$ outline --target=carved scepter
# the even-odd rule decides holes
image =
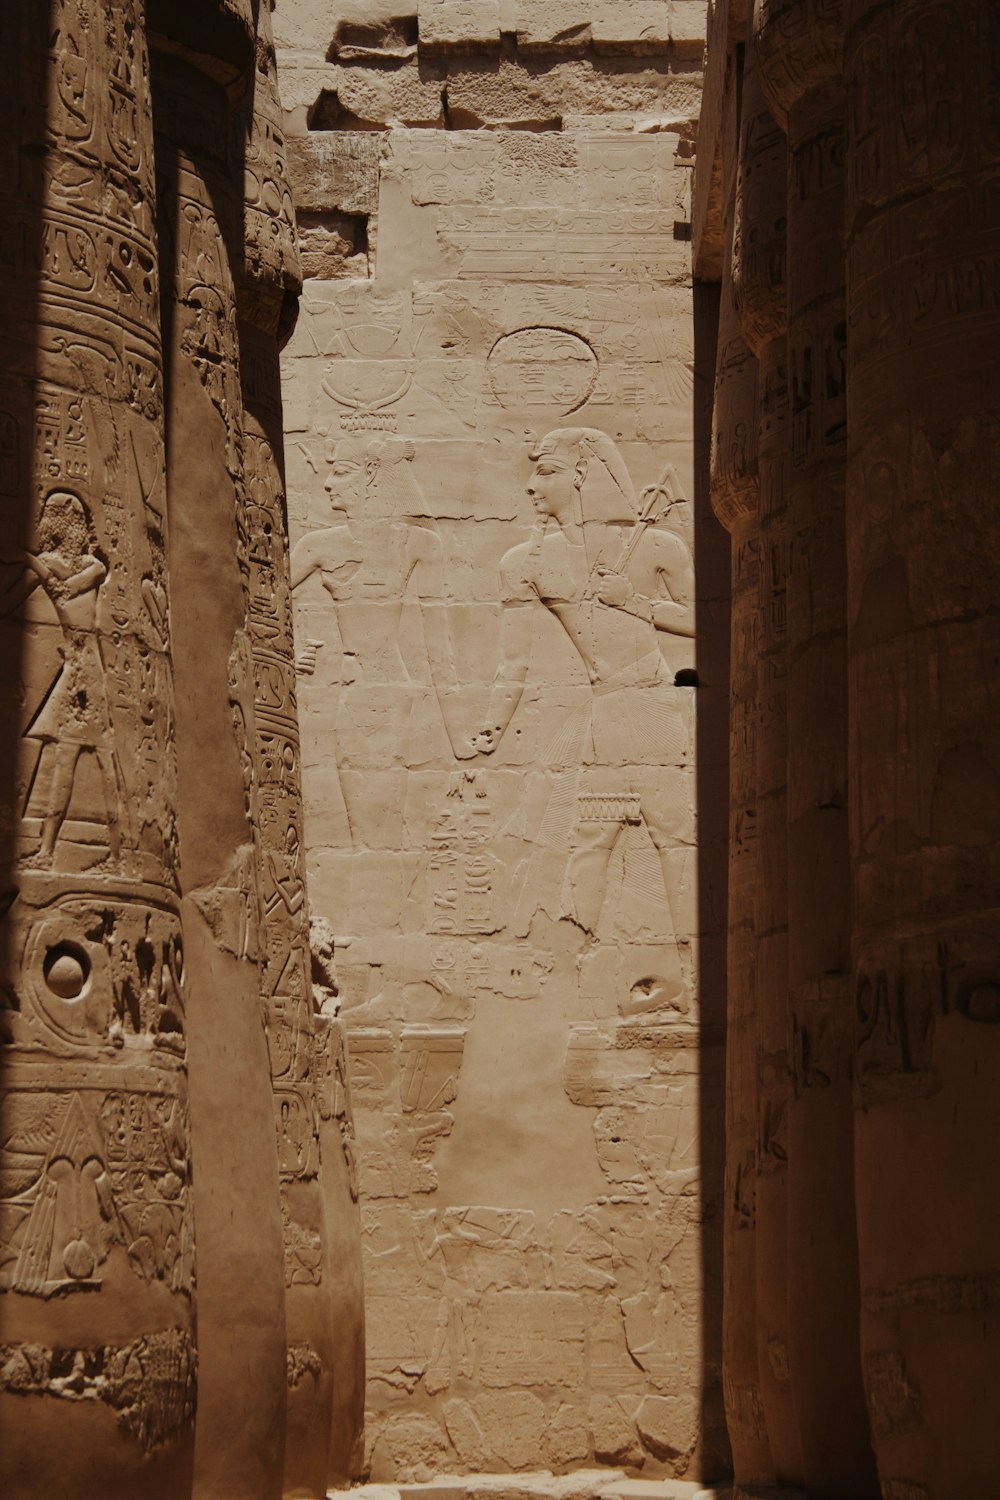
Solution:
[[[668,461],[658,482],[643,489],[640,496],[640,507],[635,521],[625,538],[620,554],[614,566],[608,567],[599,563],[595,567],[595,572],[600,576],[624,573],[639,542],[649,526],[664,519],[674,506],[684,502],[686,497],[681,494],[675,466]],[[662,497],[667,503],[659,510],[658,503]]]

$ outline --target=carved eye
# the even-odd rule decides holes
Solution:
[[[46,984],[52,993],[61,999],[72,1002],[80,999],[85,991],[91,968],[90,960],[84,949],[72,942],[62,942],[48,950],[43,967]]]
[[[1000,983],[986,981],[972,985],[958,998],[957,1005],[959,1011],[972,1021],[988,1024],[1000,1024]]]

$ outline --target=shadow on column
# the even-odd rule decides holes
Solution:
[[[709,490],[711,419],[718,328],[719,286],[696,281],[693,288],[694,358],[693,408],[695,576],[697,608],[696,666],[698,685],[696,788],[698,827],[698,990],[700,1004],[699,1111],[701,1166],[701,1282],[702,1290],[701,1478],[707,1481],[725,1477],[732,1471],[722,1391],[722,1242],[725,1147],[724,1121],[728,795],[728,739],[730,547],[728,534],[713,515]]]
[[[0,976],[0,1131],[0,1153],[4,1153],[10,1130],[5,1090],[6,1049],[12,1038],[5,1012],[19,1007],[12,979],[19,961],[12,925],[6,918],[18,899],[18,835],[34,768],[26,763],[25,726],[36,705],[26,700],[24,666],[28,626],[21,609],[25,556],[30,540],[34,493],[36,386],[39,373],[39,292],[41,276],[48,44],[51,31],[51,0],[24,0],[20,5],[0,5],[0,241],[4,280],[4,322],[0,368],[0,738]],[[0,1301],[0,1345],[5,1340],[5,1321]]]

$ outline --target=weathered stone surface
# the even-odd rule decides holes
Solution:
[[[998,1396],[993,1286],[1000,1244],[979,1216],[978,1185],[995,1171],[995,1133],[983,1129],[993,1048],[994,776],[996,721],[983,649],[994,611],[984,582],[999,549],[984,485],[992,439],[996,215],[981,196],[996,170],[997,136],[979,102],[995,84],[994,21],[974,5],[922,3],[886,8],[866,0],[757,0],[744,56],[739,266],[724,266],[727,191],[736,149],[728,122],[744,39],[729,8],[713,12],[694,198],[695,266],[723,276],[722,307],[735,295],[761,359],[761,531],[765,611],[756,736],[761,872],[754,916],[761,1120],[752,1150],[730,1097],[729,1184],[757,1176],[756,1221],[749,1197],[739,1206],[756,1239],[761,1401],[731,1385],[748,1346],[727,1346],[727,1403],[738,1491],[773,1492],[747,1438],[766,1429],[775,1474],[818,1496],[928,1497],[989,1487],[998,1442],[986,1409]],[[750,68],[755,42],[762,93],[787,135],[788,342],[760,325],[760,276],[747,296],[747,246],[758,263],[780,219],[780,195],[753,194],[745,157],[759,117]],[[732,784],[735,810],[746,794],[744,720],[747,652],[736,644],[744,606],[734,577]],[[747,1234],[726,1238],[727,1334],[747,1315]],[[749,962],[730,950],[730,1082],[737,1082]],[[721,445],[712,479],[728,524],[739,515]],[[731,382],[718,381],[716,433],[733,430]],[[742,883],[730,882],[730,921],[747,911]],[[743,832],[733,820],[730,871],[738,870]],[[787,387],[784,436],[770,419]]]
[[[1000,1265],[999,1226],[981,1211],[981,1188],[997,1171],[997,1134],[984,1123],[994,1107],[998,1046],[996,991],[997,722],[989,642],[994,635],[997,514],[992,502],[997,330],[996,215],[992,205],[1000,144],[987,100],[996,94],[996,15],[971,4],[903,4],[888,15],[857,2],[846,6],[847,156],[847,618],[851,715],[848,740],[853,898],[855,1134],[862,1357],[871,1426],[883,1493],[989,1488],[999,1446],[991,1411],[998,1396],[997,1313],[990,1287]]]
[[[152,101],[142,8],[93,2],[68,8],[26,4],[3,14],[5,170],[0,188],[7,239],[2,389],[3,735],[4,774],[0,1132],[4,1167],[0,1192],[0,1487],[11,1500],[60,1491],[84,1497],[168,1496],[190,1490],[196,1381],[191,1135],[186,1066],[185,969],[178,872],[174,694],[166,559],[162,349],[157,290]]]
[[[737,1497],[914,1500],[989,1492],[996,1466],[998,1240],[982,1188],[996,1172],[998,737],[991,674],[995,651],[996,19],[974,0],[624,0],[286,0],[276,16],[290,87],[279,106],[269,4],[31,0],[1,16],[3,258],[9,306],[0,389],[0,755],[7,790],[0,827],[0,1489],[89,1500],[304,1500],[367,1473],[366,1500],[676,1500],[728,1466],[718,1410],[724,1396]],[[728,591],[711,508],[731,535]],[[727,807],[721,689],[730,685]]]
[[[694,668],[690,413],[693,396],[688,221],[696,72],[672,71],[669,6],[444,5],[420,8],[416,57],[387,68],[341,58],[327,128],[293,142],[291,156],[310,213],[366,213],[369,275],[307,281],[300,324],[285,353],[286,423],[311,878],[318,910],[334,926],[352,1060],[368,1279],[370,1474],[381,1481],[457,1464],[517,1470],[619,1459],[665,1473],[695,1471],[702,1420],[697,1400],[682,1400],[659,1457],[644,1451],[633,1418],[645,1394],[676,1389],[699,1359],[698,952],[693,692],[673,678]],[[380,124],[363,193],[342,186],[360,142],[350,117]],[[405,127],[422,89],[425,127],[439,103],[449,129]]]
[[[562,1500],[734,1500],[728,1486],[704,1486],[692,1481],[661,1479],[624,1478],[621,1469],[577,1470],[560,1476],[546,1471],[508,1476],[486,1473],[441,1474],[431,1481],[416,1483],[359,1485],[347,1492],[352,1500],[481,1500]]]
[[[430,55],[437,51],[466,51],[480,53],[495,51],[500,43],[501,0],[420,0],[418,15],[420,49]]]
[[[359,1245],[350,1238],[349,1107],[342,1043],[323,1049],[314,1017],[304,880],[277,344],[293,324],[300,279],[267,14],[227,0],[199,8],[87,1],[21,7],[1,19],[5,123],[4,221],[10,230],[2,392],[2,577],[4,814],[3,825],[0,1290],[0,1489],[14,1500],[43,1493],[95,1498],[317,1495],[352,1465],[328,1463],[331,1425],[349,1450],[358,1430]],[[323,1264],[327,1216],[337,1255]],[[334,1397],[334,1308],[341,1355]]]

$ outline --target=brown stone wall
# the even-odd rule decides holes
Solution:
[[[702,1337],[705,1194],[699,1163],[700,1115],[719,1118],[722,1055],[703,1025],[701,966],[719,939],[720,912],[706,917],[697,851],[693,477],[694,368],[689,190],[705,10],[702,5],[431,5],[412,17],[298,5],[276,13],[295,202],[303,224],[304,312],[284,358],[292,559],[304,741],[307,857],[315,912],[332,927],[354,1087],[367,1292],[369,1461],[373,1478],[423,1478],[442,1471],[622,1464],[647,1474],[720,1471],[718,1355],[706,1355]]]

